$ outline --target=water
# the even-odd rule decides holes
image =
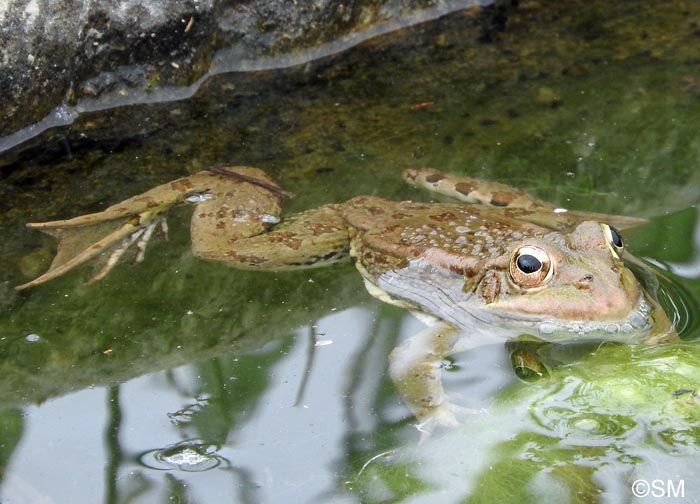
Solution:
[[[486,20],[469,11],[372,40],[356,48],[301,67],[215,76],[189,100],[84,114],[68,129],[48,131],[30,146],[2,154],[0,314],[0,453],[2,502],[540,502],[632,502],[633,481],[683,482],[686,501],[700,501],[700,488],[693,479],[698,469],[698,321],[700,236],[697,126],[700,115],[695,87],[699,6],[684,3],[588,2],[574,10],[524,1],[519,9]],[[170,213],[171,242],[152,242],[141,265],[122,264],[98,285],[84,286],[91,272],[88,267],[20,295],[11,288],[44,271],[51,259],[51,240],[23,227],[24,222],[64,218],[90,212],[191,171],[227,164],[262,166],[298,197],[287,203],[290,212],[366,193],[398,198],[428,198],[400,183],[399,174],[407,166],[426,165],[506,181],[567,208],[646,216],[650,223],[624,235],[629,250],[656,265],[656,276],[641,272],[679,328],[685,343],[653,348],[613,344],[552,345],[538,350],[545,372],[540,379],[521,381],[513,372],[508,349],[496,344],[453,355],[445,373],[448,393],[463,406],[487,412],[463,415],[461,427],[418,443],[419,433],[386,374],[387,356],[398,340],[420,331],[421,324],[397,309],[372,301],[351,264],[286,274],[243,272],[194,260],[188,248],[189,207]]]

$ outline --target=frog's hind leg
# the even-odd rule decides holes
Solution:
[[[526,192],[506,184],[447,173],[431,168],[413,168],[404,171],[403,178],[410,184],[463,202],[503,208],[511,208],[527,211],[527,220],[545,227],[562,231],[571,231],[580,223],[591,220],[612,225],[620,229],[626,229],[646,223],[645,219],[633,217],[561,209]]]
[[[403,178],[410,184],[457,200],[475,204],[483,204],[498,207],[505,207],[527,209],[553,209],[552,205],[537,198],[526,192],[505,184],[469,177],[456,175],[429,168],[413,168],[404,171]]]
[[[233,213],[240,212],[238,220],[243,226],[234,225],[227,231],[221,230],[227,223],[220,223],[214,216],[218,213],[215,208],[208,212],[201,211],[193,218],[191,230],[193,253],[202,259],[219,262],[235,268],[277,271],[317,267],[324,266],[344,259],[348,256],[349,242],[348,230],[340,210],[340,205],[328,204],[318,208],[292,215],[273,226],[279,219],[276,213],[261,214],[261,210],[251,212],[249,207],[236,209]],[[264,226],[256,226],[255,222],[266,222]]]
[[[154,230],[158,228],[167,236],[166,212],[174,205],[186,201],[191,201],[200,204],[218,200],[222,209],[231,198],[241,197],[242,189],[252,187],[252,191],[264,194],[269,201],[269,212],[279,212],[279,201],[284,192],[259,169],[245,167],[235,167],[214,172],[204,171],[163,184],[143,193],[113,205],[101,212],[81,216],[71,219],[40,223],[29,223],[28,227],[40,230],[58,239],[57,253],[48,271],[39,277],[15,288],[20,290],[47,282],[101,255],[108,255],[104,266],[91,280],[96,281],[107,275],[131,246],[136,245],[136,261],[140,262],[144,257],[146,246]]]

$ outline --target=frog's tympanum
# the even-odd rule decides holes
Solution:
[[[243,166],[205,171],[167,183],[96,213],[68,220],[29,224],[59,239],[57,256],[46,274],[17,288],[24,289],[50,280],[101,254],[107,260],[92,280],[103,278],[131,245],[135,245],[137,262],[143,258],[146,245],[156,227],[165,232],[165,214],[172,205],[188,201],[196,204],[191,223],[192,250],[196,256],[237,268],[275,271],[324,266],[350,257],[363,277],[369,292],[381,300],[411,310],[429,326],[391,353],[389,370],[401,394],[426,431],[438,424],[453,424],[460,408],[447,400],[439,374],[446,356],[472,347],[488,338],[510,339],[526,333],[548,342],[594,339],[653,344],[677,338],[669,319],[623,263],[624,245],[618,230],[641,223],[641,219],[561,210],[507,185],[443,173],[432,169],[409,169],[403,175],[409,183],[460,201],[452,203],[395,202],[372,196],[359,196],[340,204],[329,204],[279,220],[281,198],[289,195],[261,170]]]

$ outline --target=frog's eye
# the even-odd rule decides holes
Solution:
[[[532,246],[523,246],[516,250],[511,257],[509,272],[511,278],[519,287],[528,288],[540,287],[547,283],[553,274],[553,269],[552,262],[547,252],[538,247]]]
[[[621,236],[619,232],[615,227],[605,224],[601,224],[608,246],[616,258],[621,258],[623,253],[624,248],[624,244]]]

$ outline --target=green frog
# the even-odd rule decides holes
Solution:
[[[17,288],[23,289],[41,284],[101,255],[105,263],[91,281],[103,279],[133,245],[139,262],[155,229],[167,234],[165,214],[174,204],[189,202],[195,205],[190,230],[194,256],[237,268],[274,271],[324,266],[350,258],[362,276],[369,293],[383,301],[410,310],[428,326],[395,349],[390,355],[389,374],[425,433],[440,425],[454,425],[463,409],[449,401],[440,381],[446,357],[492,340],[507,341],[524,334],[549,342],[593,339],[655,344],[677,339],[673,326],[659,305],[643,290],[632,271],[623,264],[624,244],[619,230],[640,224],[643,219],[562,210],[508,185],[423,168],[407,169],[402,176],[409,183],[457,201],[429,203],[387,200],[376,196],[359,196],[339,204],[329,204],[281,219],[281,200],[290,195],[258,168],[230,167],[207,170],[164,184],[98,212],[68,220],[28,224],[59,239],[58,253],[47,273]]]

